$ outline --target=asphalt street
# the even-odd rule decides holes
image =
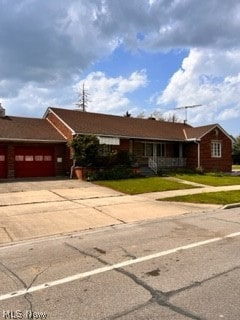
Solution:
[[[240,306],[239,302],[240,292],[240,208],[192,213],[159,219],[114,225],[94,230],[78,232],[73,234],[11,243],[0,248],[0,319],[51,319],[57,320],[78,319],[122,319],[126,320],[135,319],[169,319],[202,319],[214,320],[221,319],[235,320],[240,319]]]

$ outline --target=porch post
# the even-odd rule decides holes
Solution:
[[[183,156],[183,144],[181,143],[179,143],[179,158],[182,158]]]
[[[129,153],[132,154],[133,152],[133,141],[131,138],[129,141]]]

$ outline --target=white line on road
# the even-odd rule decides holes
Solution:
[[[203,241],[193,243],[184,246],[178,247],[164,251],[158,252],[154,254],[149,255],[130,260],[125,261],[112,265],[107,266],[86,272],[77,274],[53,281],[39,285],[31,287],[27,289],[18,290],[14,292],[8,293],[0,296],[0,301],[6,300],[34,292],[59,285],[71,282],[91,276],[102,273],[125,267],[131,265],[147,261],[178,252],[182,250],[186,250],[202,246],[229,238],[232,238],[240,236],[240,232],[236,232],[222,237],[217,237],[213,238]]]

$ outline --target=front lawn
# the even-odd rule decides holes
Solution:
[[[185,202],[193,203],[210,204],[214,204],[225,205],[235,203],[240,203],[240,191],[236,190],[238,191],[229,191],[215,192],[203,193],[188,195],[182,196],[170,197],[162,199],[157,200],[159,201],[164,201]]]
[[[213,174],[206,174],[202,175],[196,174],[176,174],[175,177],[180,179],[198,183],[207,185],[212,186],[223,186],[236,185],[240,185],[240,176],[221,175]]]
[[[149,178],[138,178],[130,179],[116,180],[100,181],[96,181],[95,183],[102,186],[108,187],[121,192],[124,193],[132,195],[144,193],[164,191],[172,190],[185,189],[193,188],[193,186],[180,183],[175,181],[171,181],[160,177],[153,177]]]
[[[232,170],[239,170],[240,172],[240,165],[232,165]]]

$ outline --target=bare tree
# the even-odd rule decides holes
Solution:
[[[88,94],[85,89],[84,83],[83,82],[82,90],[79,94],[79,99],[77,103],[76,102],[77,110],[84,112],[86,112],[86,108],[88,107],[87,103],[89,102],[88,98]]]

